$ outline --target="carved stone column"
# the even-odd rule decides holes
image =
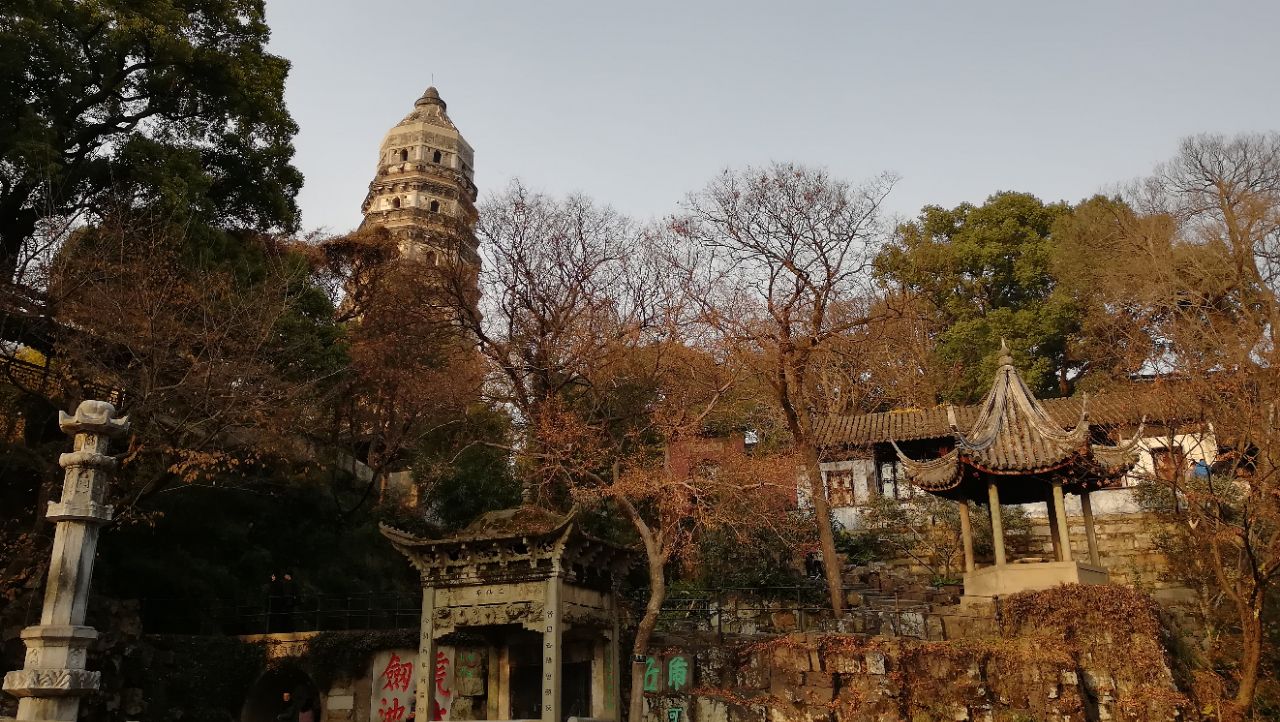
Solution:
[[[542,722],[562,722],[561,709],[562,662],[561,649],[563,628],[561,594],[562,590],[562,573],[559,568],[559,560],[556,560],[554,571],[546,582],[542,659]]]
[[[432,704],[436,694],[437,653],[438,649],[435,626],[436,590],[425,582],[422,591],[422,608],[415,690],[416,705],[415,714],[417,719],[428,720],[433,719]]]
[[[85,670],[87,647],[98,635],[91,627],[83,626],[100,527],[112,518],[112,508],[104,503],[109,471],[115,467],[115,460],[108,455],[109,440],[128,432],[127,418],[116,418],[116,408],[108,402],[90,400],[81,403],[72,417],[60,412],[60,428],[74,438],[74,450],[60,456],[59,464],[66,469],[61,501],[50,503],[46,517],[56,523],[52,554],[40,624],[23,630],[21,634],[27,646],[24,669],[7,673],[2,688],[20,699],[16,720],[76,721],[81,696],[98,689],[100,673]]]

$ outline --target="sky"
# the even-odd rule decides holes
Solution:
[[[515,179],[554,195],[579,191],[641,219],[661,217],[722,170],[779,161],[817,165],[854,182],[888,170],[902,177],[885,205],[894,215],[912,217],[926,204],[978,203],[997,190],[1016,190],[1073,202],[1148,173],[1190,133],[1279,130],[1280,2],[1091,2],[879,2],[598,0],[517,2],[465,0],[266,0],[272,52],[292,61],[285,98],[298,126],[296,163],[307,179],[299,198],[305,229],[342,232],[355,227],[384,133],[408,113],[427,85],[437,86],[456,125],[476,151],[476,180],[482,199]]]

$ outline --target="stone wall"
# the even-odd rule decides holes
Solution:
[[[1193,593],[1169,576],[1169,563],[1156,543],[1162,524],[1153,515],[1143,511],[1134,499],[1130,488],[1095,491],[1091,498],[1095,516],[1095,526],[1101,564],[1109,570],[1113,581],[1152,594],[1158,601],[1177,604],[1193,602]],[[1052,545],[1047,514],[1044,504],[1022,505],[1030,528],[1025,536],[1009,535],[1008,542],[1010,560],[1031,557],[1052,559]],[[1073,559],[1088,560],[1088,551],[1085,527],[1078,497],[1068,495],[1066,508],[1070,530]],[[887,567],[922,577],[928,577],[928,571],[914,559],[902,558],[887,561]],[[992,559],[979,559],[979,566],[992,563]],[[978,513],[985,513],[985,507],[978,507]],[[956,559],[957,575],[961,561]]]
[[[1003,601],[1001,630],[945,642],[848,634],[797,634],[698,644],[689,638],[671,636],[657,640],[647,707],[651,722],[810,722],[833,719],[843,722],[936,721],[1024,722],[1034,720],[1061,722],[1195,720],[1198,706],[1179,690],[1172,668],[1167,634],[1156,603],[1146,594],[1122,587],[1066,585],[1050,590],[1012,595]],[[671,673],[670,664],[692,657],[693,679]],[[663,684],[669,676],[684,685]]]
[[[646,700],[647,719],[653,722],[809,722],[836,719],[846,722],[973,720],[980,722],[1130,720],[1172,720],[1182,700],[1167,669],[1158,679],[1138,679],[1132,669],[1089,663],[1032,641],[940,642],[877,639],[848,635],[791,635],[753,643],[690,650],[678,640],[667,638],[668,652],[686,649],[696,655],[694,686],[688,695],[656,694]]]
[[[1163,601],[1180,601],[1186,599],[1187,590],[1168,577],[1169,562],[1155,544],[1155,535],[1159,533],[1158,521],[1148,514],[1135,513],[1095,518],[1095,526],[1101,564],[1108,569],[1114,582],[1147,591]],[[1053,553],[1047,517],[1031,517],[1030,550],[1047,558]],[[1088,560],[1086,534],[1082,517],[1071,516],[1069,520],[1073,559]]]

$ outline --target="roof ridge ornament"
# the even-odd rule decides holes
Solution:
[[[1006,366],[1013,367],[1014,363],[1011,353],[1006,340],[1002,336],[1000,350],[1000,355],[998,359],[998,366],[1002,367]]]

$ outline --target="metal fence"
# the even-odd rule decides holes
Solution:
[[[659,614],[658,631],[707,633],[723,636],[799,632],[853,633],[935,640],[947,639],[954,624],[966,619],[998,629],[998,618],[953,612],[937,613],[924,601],[861,587],[846,587],[844,591],[849,604],[843,617],[836,619],[830,608],[825,585],[799,585],[788,587],[733,587],[693,590],[674,590],[668,594]],[[283,595],[244,600],[178,598],[150,598],[139,601],[144,630],[149,633],[241,635],[314,631],[413,629],[420,624],[421,595],[394,593],[358,593],[343,595]],[[646,598],[635,596],[622,600],[623,614],[634,624],[643,614]]]
[[[268,596],[246,600],[233,600],[178,598],[149,598],[140,600],[143,628],[149,633],[201,634],[221,634],[240,635],[313,631],[370,630],[417,628],[420,623],[421,596],[416,594],[382,593],[359,593],[355,594],[290,595]]]
[[[848,605],[842,618],[836,618],[832,612],[825,586],[796,586],[792,587],[720,588],[707,590],[679,590],[668,595],[659,614],[658,629],[665,631],[706,632],[719,636],[766,633],[809,632],[814,631],[859,633],[927,639],[945,639],[947,632],[943,617],[957,618],[956,614],[941,614],[933,612],[930,605],[920,600],[902,598],[892,593],[883,593],[864,587],[844,587],[845,599],[857,601]],[[643,610],[643,603],[632,605],[636,615]]]
[[[82,379],[73,379],[67,376],[64,370],[53,369],[48,365],[42,365],[20,359],[8,353],[0,353],[0,383],[6,383],[30,392],[51,397],[77,389],[80,397],[106,400],[117,406],[121,405],[124,399],[122,391],[111,386]]]

